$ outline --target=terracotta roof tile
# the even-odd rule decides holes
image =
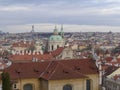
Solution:
[[[65,79],[78,78],[86,78],[88,77],[82,74],[77,72],[69,67],[65,66],[65,65],[59,62],[56,62],[52,61],[47,68],[41,75],[40,77],[48,80],[60,80]]]
[[[107,62],[112,61],[113,58],[112,57],[108,57],[104,59],[107,61]]]
[[[64,49],[63,47],[60,47],[54,51],[51,52],[52,56],[54,57],[60,55]]]
[[[118,69],[118,67],[112,66],[108,66],[105,71],[105,73],[106,71],[105,76],[109,75],[114,72],[114,71]]]
[[[20,62],[25,61],[23,62],[28,61],[32,61],[34,57],[35,58],[39,60],[50,60],[54,57],[50,54],[45,54],[41,55],[43,54],[36,55],[38,54],[32,55],[34,54],[28,55],[29,54],[19,55],[15,54],[17,55],[12,55],[9,59],[14,62],[19,61]]]
[[[12,47],[21,47],[26,48],[30,46],[31,45],[33,45],[33,42],[28,42],[30,41],[25,42],[21,41],[20,42],[16,42],[12,44]]]
[[[95,62],[90,59],[84,59],[76,60],[78,59],[74,59],[70,61],[68,60],[59,61],[66,65],[79,72],[85,74],[93,74],[98,73],[98,70],[95,64]]]
[[[48,62],[43,62],[45,63],[39,62],[35,63],[37,62],[31,63],[33,62],[29,63],[13,63],[12,66],[11,66],[5,70],[8,71],[10,73],[10,77],[13,79],[26,78],[39,78],[39,75],[44,71],[48,64]]]
[[[78,78],[87,78],[86,75],[93,74],[98,74],[98,70],[93,61],[92,61],[88,59],[83,59],[79,60],[60,60],[52,61],[40,62],[36,62],[20,63],[14,63],[9,67],[5,70],[9,72],[12,79],[25,78],[43,78],[47,80],[65,79]]]

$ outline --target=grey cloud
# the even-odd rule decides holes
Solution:
[[[59,23],[72,24],[89,25],[120,25],[120,14],[115,12],[119,12],[119,8],[119,6],[116,6],[117,4],[113,3],[109,4],[107,3],[109,2],[101,2],[100,0],[96,0],[100,3],[95,2],[95,0],[63,0],[65,1],[61,0],[0,0],[0,4],[3,5],[3,3],[6,4],[10,4],[7,6],[9,9],[5,11],[0,11],[0,24],[1,26],[6,25],[24,24],[39,23]],[[20,8],[24,7],[29,8],[24,10],[16,8],[18,7]],[[112,9],[115,11],[113,13],[111,8],[116,7],[118,8],[116,11],[116,9]],[[15,10],[12,9],[14,8],[10,6],[14,6]],[[104,12],[102,11],[107,10]],[[115,6],[113,6],[113,4],[115,5]],[[105,13],[106,11],[107,13],[107,14]],[[10,10],[11,8],[12,10]],[[110,9],[111,11],[109,11]],[[111,13],[108,13],[109,12]]]

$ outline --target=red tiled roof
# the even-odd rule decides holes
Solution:
[[[32,61],[34,59],[32,58],[37,58],[39,60],[50,60],[54,57],[50,54],[42,54],[36,55],[38,54],[32,55],[34,54],[29,55],[27,54],[21,55],[15,54],[17,55],[12,55],[9,59],[14,62],[19,61]]]
[[[10,73],[10,77],[13,79],[26,78],[39,78],[40,74],[44,71],[47,66],[49,62],[43,62],[45,63],[39,62],[35,63],[37,62],[32,63],[34,62],[30,62],[28,63],[13,63],[10,67],[5,70],[6,71]]]
[[[98,72],[97,68],[94,63],[94,62],[88,59],[83,59],[79,60],[63,60],[51,61],[41,62],[37,62],[21,63],[14,63],[9,67],[5,70],[9,72],[12,79],[25,78],[43,78],[47,80],[54,80],[65,79],[82,78],[87,78],[86,75],[91,74],[98,74]]]
[[[60,55],[64,49],[63,47],[60,47],[54,51],[51,52],[52,56],[54,57]]]
[[[120,58],[117,58],[118,63],[120,63]]]
[[[107,61],[107,62],[112,61],[113,58],[112,57],[108,57],[104,59]]]
[[[104,76],[110,75],[112,73],[116,70],[118,69],[118,67],[112,66],[105,66],[107,67],[105,71],[106,72]]]
[[[60,80],[65,79],[78,78],[86,78],[88,77],[80,73],[78,73],[78,72],[74,70],[69,67],[68,67],[63,64],[62,63],[53,61],[53,62],[50,63],[47,68],[41,75],[40,77],[45,79],[48,80]]]
[[[61,47],[59,48],[54,51],[50,53],[42,54],[37,55],[37,53],[33,54],[35,55],[31,54],[32,55],[26,54],[22,55],[18,54],[12,55],[10,58],[10,60],[14,62],[15,61],[24,61],[22,60],[26,61],[30,61],[34,58],[37,58],[39,60],[50,60],[54,58],[52,57],[55,57],[59,55],[60,55],[60,52],[61,54],[64,48],[62,47]],[[22,53],[21,52],[21,54],[22,54]]]
[[[12,44],[12,47],[22,47],[26,48],[34,44],[32,43],[34,42],[30,42],[28,41],[24,43],[23,41],[19,42],[16,42]]]
[[[68,60],[58,61],[61,62],[66,65],[72,68],[72,69],[84,74],[93,74],[98,73],[98,70],[95,64],[95,62],[90,59],[82,59],[78,60],[74,59],[72,60]]]

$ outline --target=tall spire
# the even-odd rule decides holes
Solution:
[[[55,29],[57,29],[57,26],[55,24]]]
[[[34,25],[32,25],[32,29],[31,32],[34,32]]]
[[[56,24],[54,30],[54,35],[58,35],[58,32]]]
[[[63,25],[61,25],[61,31],[63,31]]]
[[[63,26],[62,24],[61,26],[61,30],[60,34],[63,39],[64,37]]]

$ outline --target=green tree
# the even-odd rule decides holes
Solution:
[[[2,75],[2,90],[11,90],[11,86],[10,77],[8,72],[3,72]]]

